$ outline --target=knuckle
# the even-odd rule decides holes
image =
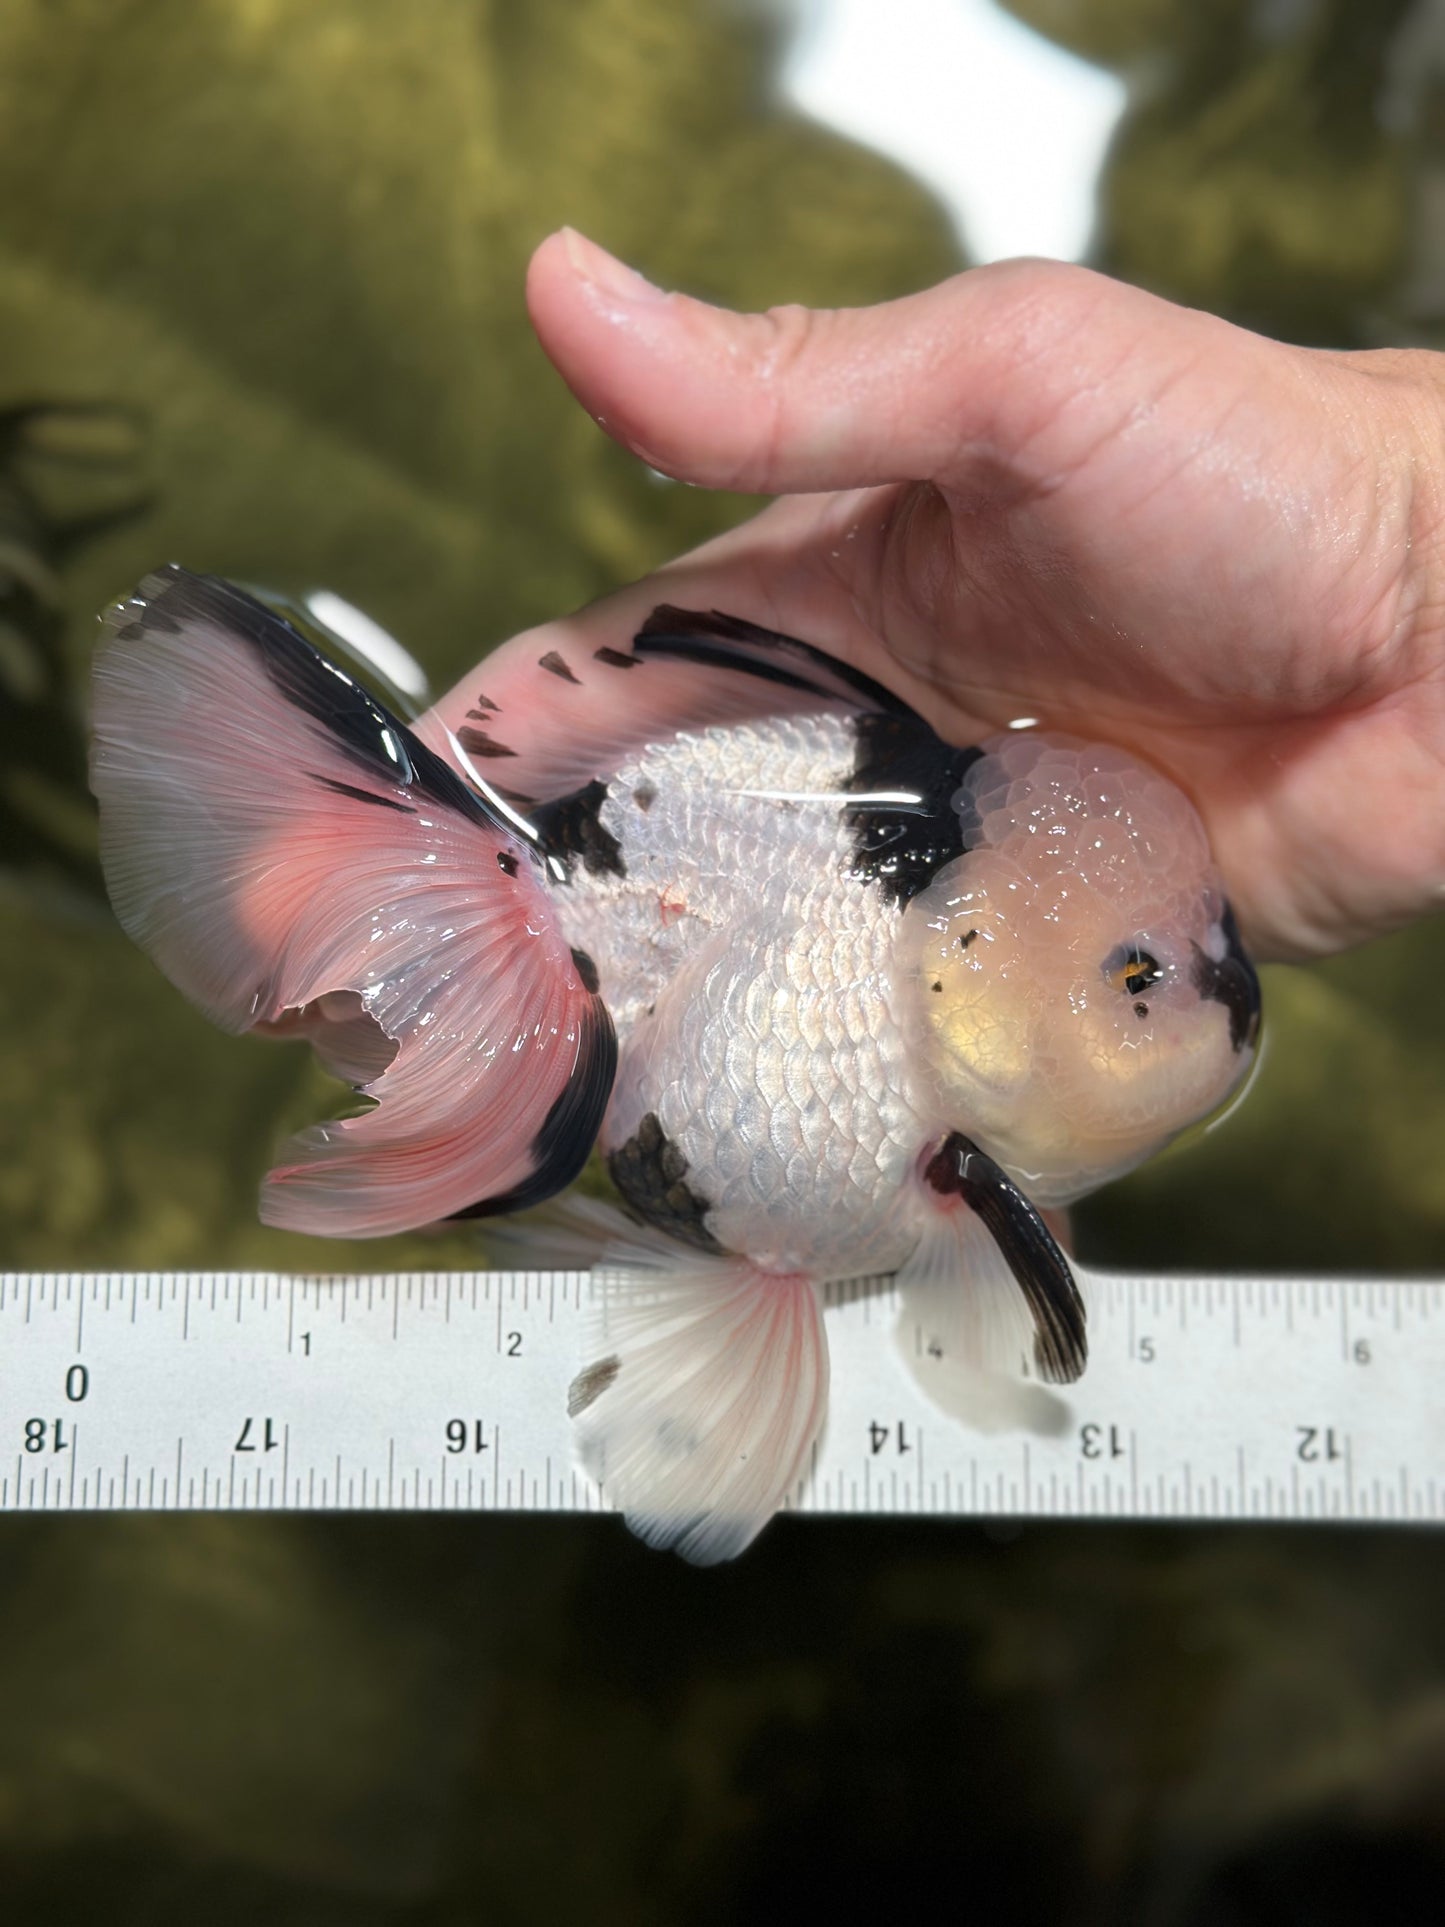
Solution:
[[[742,452],[737,486],[756,490],[786,462],[805,401],[800,391],[818,342],[820,313],[798,303],[771,307],[758,316],[752,375],[758,406],[756,436],[752,446]]]
[[[771,307],[758,317],[763,329],[758,356],[758,375],[766,381],[785,379],[809,353],[817,336],[820,312],[800,304],[790,303]]]

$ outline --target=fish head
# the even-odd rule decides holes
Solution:
[[[919,1065],[943,1121],[967,1128],[1040,1203],[1064,1202],[1133,1167],[1189,1125],[1218,1108],[1239,1086],[1255,1056],[1260,1010],[1258,978],[1242,947],[1197,811],[1166,777],[1120,750],[1040,732],[992,739],[953,800],[963,822],[966,853],[941,869],[905,910],[901,936],[902,994]]]

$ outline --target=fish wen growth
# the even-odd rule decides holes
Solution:
[[[1006,1373],[1070,1382],[1086,1365],[1086,1314],[1067,1260],[1042,1215],[1134,1166],[1235,1089],[1255,1051],[1260,997],[1193,806],[1164,776],[1117,749],[1027,730],[956,748],[884,687],[816,649],[729,615],[658,607],[637,636],[597,650],[574,642],[536,659],[512,647],[408,726],[279,615],[230,584],[167,567],[106,613],[96,668],[92,768],[108,887],[121,922],[181,990],[226,1029],[308,1039],[325,1065],[370,1100],[363,1114],[312,1126],[287,1143],[261,1191],[266,1222],[316,1235],[362,1237],[533,1207],[566,1189],[597,1147],[620,1195],[599,1265],[600,1332],[570,1395],[583,1458],[641,1535],[704,1563],[740,1552],[799,1483],[825,1416],[829,1374],[820,1287],[832,1280],[895,1275],[903,1358],[937,1404],[967,1419]]]

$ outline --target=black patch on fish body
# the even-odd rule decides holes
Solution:
[[[635,1134],[608,1157],[609,1174],[628,1205],[647,1223],[690,1246],[715,1255],[724,1249],[702,1221],[711,1204],[684,1181],[689,1165],[678,1147],[665,1135],[655,1112],[644,1115]]]
[[[593,652],[594,659],[611,666],[623,669],[631,669],[639,666],[639,659],[634,655],[620,651],[604,645]]]
[[[939,1195],[959,1197],[978,1216],[995,1242],[1025,1298],[1035,1324],[1035,1359],[1042,1376],[1052,1383],[1070,1383],[1081,1377],[1087,1358],[1086,1313],[1068,1261],[1034,1206],[997,1164],[964,1135],[950,1132],[924,1169],[924,1179]],[[960,1280],[960,1289],[970,1289],[968,1281]]]
[[[475,698],[475,706],[467,712],[469,717],[480,720],[488,713],[500,713],[500,708],[494,701],[483,694],[478,694]]]
[[[1203,999],[1223,1003],[1228,1013],[1231,1045],[1237,1053],[1254,1042],[1258,1032],[1261,1009],[1261,991],[1257,973],[1242,944],[1232,907],[1226,904],[1220,921],[1227,945],[1226,957],[1218,961],[1211,958],[1197,945],[1192,945],[1191,979]]]
[[[554,650],[546,653],[538,660],[538,666],[549,673],[572,684],[579,685],[579,680],[559,652]]]
[[[535,1163],[532,1174],[508,1192],[482,1200],[453,1214],[454,1219],[479,1218],[527,1209],[557,1194],[576,1179],[592,1150],[612,1090],[618,1058],[616,1034],[606,1006],[594,994],[583,1017],[574,1067],[570,1078],[550,1108],[530,1147]]]
[[[570,795],[544,805],[532,812],[532,821],[549,853],[566,861],[580,857],[589,875],[626,876],[626,868],[618,839],[601,824],[600,813],[609,791],[601,779],[595,779]]]
[[[958,748],[945,744],[921,718],[908,714],[861,714],[853,722],[857,743],[856,761],[844,789],[861,797],[843,806],[853,834],[855,853],[852,874],[879,887],[900,909],[926,887],[941,868],[968,851],[963,821],[952,801],[969,769],[985,753],[977,747]],[[861,799],[878,792],[908,792],[918,800],[910,803],[871,803]]]

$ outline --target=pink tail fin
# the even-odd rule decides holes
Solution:
[[[471,785],[280,617],[229,584],[166,568],[106,615],[95,673],[92,785],[101,805],[102,857],[121,923],[189,997],[225,1028],[300,1033],[377,1104],[362,1116],[313,1127],[292,1140],[265,1185],[262,1215],[274,1224],[325,1235],[380,1236],[465,1211],[504,1210],[545,1198],[575,1177],[593,1142],[615,1071],[615,1043],[589,960],[570,951],[557,929],[525,823]]]
[[[596,1275],[603,1306],[593,1362],[574,1382],[568,1408],[578,1421],[584,1460],[634,1531],[651,1545],[675,1549],[694,1563],[711,1564],[736,1556],[751,1542],[803,1476],[827,1406],[828,1356],[818,1289],[809,1278],[763,1274],[743,1261],[671,1255],[642,1247],[613,1253]]]

